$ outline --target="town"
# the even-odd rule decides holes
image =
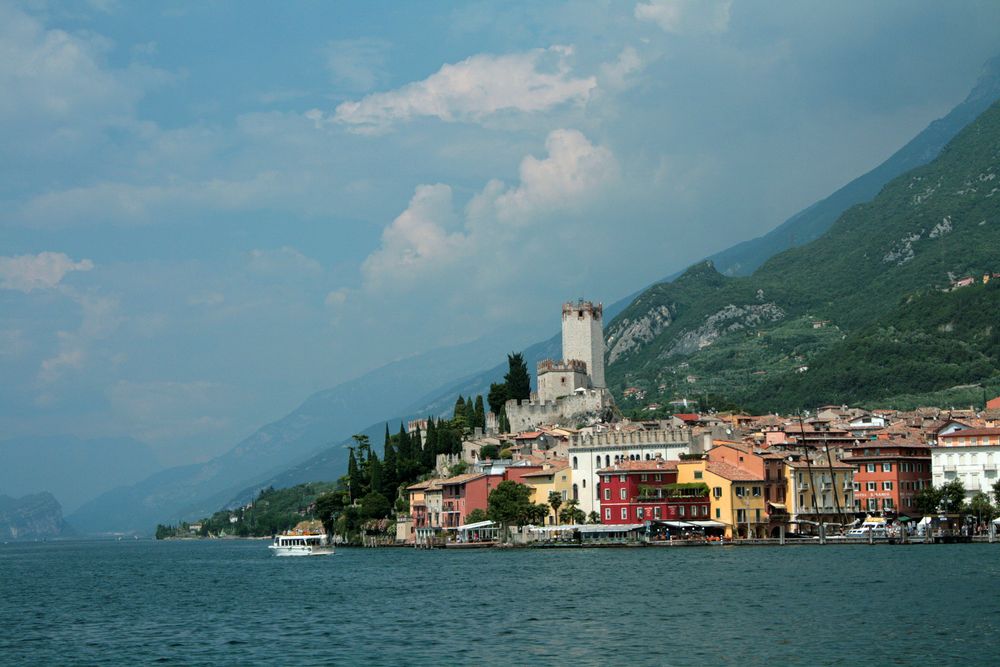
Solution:
[[[536,389],[527,400],[511,399],[462,440],[459,453],[437,454],[433,471],[405,490],[392,534],[370,529],[367,543],[424,546],[478,546],[506,541],[528,544],[708,543],[734,541],[769,543],[804,537],[965,541],[987,534],[992,542],[993,499],[1000,495],[1000,398],[987,402],[985,410],[924,408],[911,411],[864,410],[834,405],[821,406],[809,415],[759,415],[685,412],[651,422],[615,418],[614,401],[604,384],[604,349],[601,306],[583,300],[562,307],[563,359],[539,362]],[[491,509],[491,493],[519,488],[525,510],[502,523]],[[428,420],[410,422],[407,432],[428,434]]]

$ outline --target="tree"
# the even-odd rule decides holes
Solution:
[[[505,539],[510,525],[521,527],[529,521],[529,508],[533,505],[530,501],[531,489],[526,485],[510,480],[504,480],[490,494],[488,498],[488,517],[502,526]]]
[[[486,511],[481,508],[477,508],[473,510],[466,516],[465,521],[466,524],[476,523],[488,520],[488,516]]]
[[[595,511],[591,511],[588,516],[588,524],[600,524],[600,515]]]
[[[487,402],[493,414],[499,416],[505,404],[509,397],[508,389],[506,383],[492,383],[487,396]]]
[[[548,496],[548,502],[552,509],[554,517],[554,521],[558,520],[559,514],[559,509],[563,502],[561,493],[555,491],[551,491]]]
[[[994,518],[996,511],[994,507],[990,502],[989,496],[985,493],[981,491],[975,494],[968,504],[968,513],[976,516],[979,523],[984,520],[989,521]]]
[[[964,485],[960,479],[955,479],[941,486],[942,501],[941,499],[941,507],[944,512],[948,514],[954,514],[962,512],[965,502],[965,492]]]
[[[473,411],[474,414],[473,419],[473,428],[477,427],[485,430],[485,409],[482,395],[478,395],[475,401]]]
[[[479,453],[479,458],[482,460],[494,460],[499,458],[500,450],[497,445],[488,444],[481,447]]]
[[[545,504],[530,504],[527,510],[527,522],[534,525],[544,525],[545,521],[549,514],[549,506]]]
[[[361,472],[358,466],[354,447],[350,447],[349,450],[347,478],[348,478],[348,484],[349,500],[352,502],[358,494],[362,491],[363,485]]]
[[[372,492],[377,492],[381,494],[383,487],[382,465],[378,457],[375,452],[371,452],[370,456],[367,463],[368,475],[368,479],[367,488]]]
[[[399,482],[397,474],[397,460],[396,449],[388,430],[388,425],[386,425],[385,441],[383,451],[382,480],[382,487],[378,490],[389,499],[394,499],[397,493]]]
[[[507,417],[505,407],[502,407],[499,414],[498,419],[498,429],[500,433],[509,433],[511,429],[509,421]]]
[[[323,524],[328,534],[334,533],[334,525],[338,516],[344,510],[344,494],[336,491],[323,494],[317,497],[316,502],[316,511],[317,517]]]
[[[385,518],[391,512],[391,506],[388,500],[381,493],[375,492],[370,492],[359,501],[360,519],[365,520],[378,519]]]
[[[511,399],[524,400],[530,398],[530,376],[525,362],[522,353],[513,353],[508,355],[508,363],[509,369],[504,379],[508,392],[508,397]]]
[[[575,499],[569,499],[566,503],[566,507],[563,508],[559,515],[560,522],[564,524],[571,524],[582,523],[586,521],[586,514],[578,508],[579,501]]]
[[[932,486],[927,486],[917,492],[914,498],[914,505],[923,516],[928,516],[936,514],[942,499],[942,495],[940,490]]]
[[[464,430],[469,426],[470,422],[465,400],[460,394],[454,406],[452,423],[457,428]]]
[[[995,502],[1000,506],[1000,479],[992,484],[993,497]]]

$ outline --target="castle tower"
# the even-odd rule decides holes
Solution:
[[[562,318],[562,345],[564,361],[577,360],[585,363],[593,388],[605,388],[604,359],[605,348],[603,334],[603,306],[582,299],[575,303],[569,301],[563,305]]]

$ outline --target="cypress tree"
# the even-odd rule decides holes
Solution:
[[[482,395],[478,395],[475,401],[473,424],[473,428],[478,427],[485,430],[486,423],[485,418],[485,412],[484,403]]]
[[[506,413],[505,408],[502,408],[498,417],[498,430],[502,433],[509,433],[511,429]]]
[[[358,466],[353,447],[349,448],[348,469],[348,478],[350,499],[352,503],[362,492],[362,476]]]
[[[383,453],[383,464],[382,469],[383,483],[380,492],[391,501],[394,501],[398,492],[398,483],[396,448],[388,431],[388,425],[386,425],[385,443]]]
[[[368,461],[368,493],[377,492],[381,493],[383,486],[382,465],[376,453],[372,452]]]
[[[513,353],[508,355],[509,370],[504,379],[508,389],[508,398],[512,399],[523,400],[530,398],[530,376],[528,372],[526,363],[521,353]]]
[[[399,470],[399,479],[407,481],[414,479],[415,465],[415,461],[419,455],[419,451],[414,451],[411,441],[401,421],[399,432],[397,436],[397,467]]]

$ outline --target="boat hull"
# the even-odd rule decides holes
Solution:
[[[334,548],[331,546],[311,546],[292,545],[284,546],[271,545],[270,548],[275,556],[284,557],[313,556],[317,556],[330,555],[334,553]]]

